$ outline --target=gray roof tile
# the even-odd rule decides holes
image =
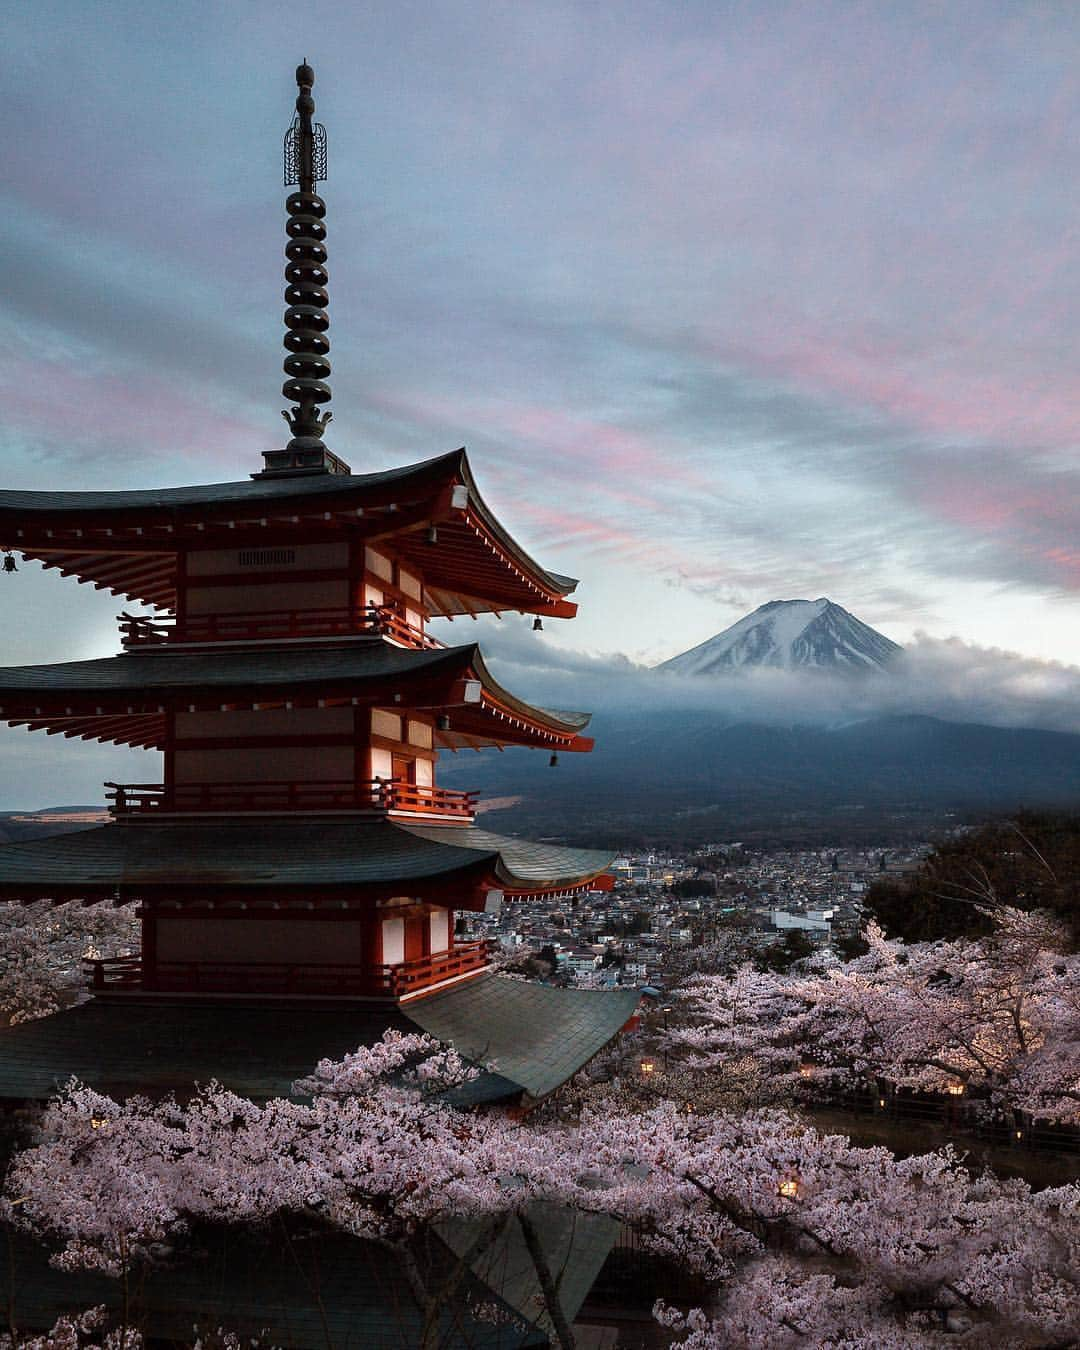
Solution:
[[[293,1082],[311,1072],[321,1058],[339,1059],[361,1045],[374,1043],[388,1027],[407,1032],[421,1029],[476,1062],[496,1061],[496,1073],[482,1074],[473,1089],[452,1096],[462,1105],[519,1095],[542,1098],[568,1079],[617,1034],[637,1006],[635,991],[589,991],[558,989],[487,974],[402,1005],[336,1007],[291,1003],[200,1002],[149,998],[95,999],[53,1016],[0,1029],[0,1100],[46,1099],[72,1077],[119,1099],[135,1093],[185,1095],[212,1079],[255,1101],[288,1096]]]
[[[492,877],[510,889],[552,889],[577,884],[601,872],[611,862],[611,853],[558,847],[499,836],[467,826],[417,829],[379,818],[363,821],[277,820],[269,823],[111,824],[20,843],[0,845],[0,888],[35,887],[43,897],[99,893],[104,889],[123,888],[166,896],[170,888],[212,884],[217,887],[356,886],[427,879],[489,866]]]
[[[404,1007],[409,1017],[436,1039],[453,1044],[468,1060],[493,1063],[496,1074],[519,1084],[532,1099],[546,1096],[580,1069],[611,1040],[634,1013],[639,999],[635,990],[608,991],[564,989],[496,976],[486,976],[426,997]]]

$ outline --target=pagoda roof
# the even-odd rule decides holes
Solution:
[[[322,903],[336,907],[354,897],[358,905],[368,903],[371,895],[396,894],[407,884],[410,894],[440,893],[452,881],[480,902],[486,887],[522,894],[558,893],[584,887],[611,864],[610,852],[570,848],[501,836],[467,825],[417,827],[381,818],[368,821],[327,821],[305,817],[264,822],[200,820],[198,824],[113,824],[0,846],[0,899],[161,900],[206,905],[207,889],[227,903],[240,900],[288,903],[289,898],[303,894],[296,907]]]
[[[463,449],[417,464],[375,473],[266,478],[175,488],[104,492],[0,491],[0,545],[117,594],[164,609],[176,608],[177,554],[191,547],[247,547],[331,536],[387,542],[423,575],[432,611],[448,615],[512,609],[572,617],[577,607],[567,599],[578,582],[542,567],[513,539],[481,497]],[[430,525],[437,525],[438,544],[426,542]]]
[[[255,706],[389,705],[400,695],[402,708],[453,709],[452,729],[436,733],[439,744],[448,747],[519,743],[568,750],[590,750],[594,742],[580,734],[591,718],[588,713],[555,711],[531,706],[503,689],[492,677],[476,644],[430,650],[398,647],[379,638],[354,638],[338,645],[306,648],[254,646],[240,650],[175,651],[165,647],[144,649],[109,658],[35,666],[0,668],[0,720],[81,738],[158,748],[164,744],[166,711],[241,709]]]
[[[292,1082],[311,1073],[322,1058],[337,1059],[379,1039],[386,1029],[427,1032],[474,1062],[498,1061],[495,1072],[485,1072],[454,1094],[473,1100],[540,1099],[567,1080],[614,1038],[636,1010],[637,991],[565,990],[487,973],[397,1006],[341,1008],[298,1003],[202,1002],[163,997],[112,1001],[98,998],[49,1017],[0,1029],[0,1100],[45,1100],[73,1076],[93,1088],[121,1098],[135,1093],[191,1095],[196,1084],[214,1080],[257,1102],[290,1095]]]
[[[633,1016],[639,1000],[636,989],[606,991],[562,988],[490,975],[442,990],[406,1005],[410,1019],[439,1042],[453,1045],[468,1061],[493,1063],[498,1077],[521,1085],[530,1100],[546,1097],[575,1073]],[[453,1098],[461,1104],[486,1098],[485,1074],[456,1090]]]

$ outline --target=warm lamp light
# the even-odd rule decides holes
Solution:
[[[799,1075],[803,1078],[809,1078],[813,1076],[814,1070],[814,1066],[808,1063],[804,1063],[799,1065]]]
[[[651,1060],[642,1060],[640,1067],[641,1073],[647,1077],[655,1072],[655,1062]]]
[[[777,1189],[779,1195],[784,1198],[789,1199],[797,1198],[799,1190],[799,1183],[797,1178],[786,1178],[779,1181]]]
[[[965,1091],[965,1084],[957,1082],[948,1084],[945,1091],[952,1096],[962,1096]]]

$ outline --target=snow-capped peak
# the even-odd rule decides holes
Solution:
[[[702,644],[661,664],[658,669],[686,675],[706,675],[752,666],[860,671],[884,669],[900,647],[827,598],[769,602]]]

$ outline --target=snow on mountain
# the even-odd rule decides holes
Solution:
[[[659,665],[656,669],[690,676],[711,675],[745,667],[802,668],[847,671],[883,670],[901,647],[825,597],[814,600],[769,601],[727,629],[703,643]]]

